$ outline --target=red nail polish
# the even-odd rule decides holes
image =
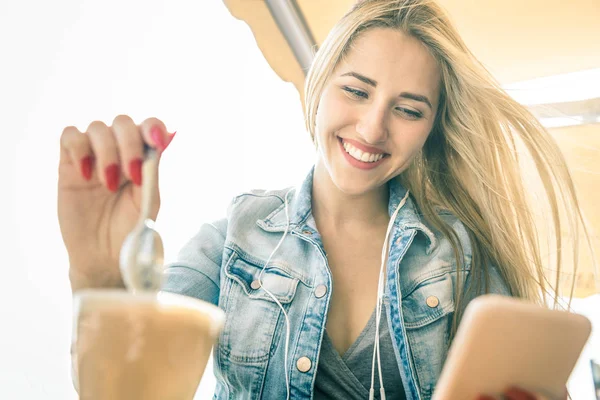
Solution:
[[[113,163],[106,167],[105,170],[106,183],[109,190],[113,192],[116,192],[118,188],[120,175],[119,164]]]
[[[177,132],[178,131],[176,131],[171,134],[170,133],[167,141],[166,147],[168,147],[170,143],[171,143],[175,136]]]
[[[80,162],[81,172],[85,180],[89,181],[91,179],[92,175],[92,163],[93,161],[92,156],[87,155],[89,156],[84,157]]]
[[[142,182],[142,173],[141,169],[142,165],[142,161],[139,157],[129,162],[129,171],[131,178],[132,181],[135,185],[140,186]]]
[[[156,125],[151,128],[150,133],[151,138],[153,141],[157,149],[161,152],[165,149],[167,144],[165,143],[162,132],[159,126],[157,125]]]

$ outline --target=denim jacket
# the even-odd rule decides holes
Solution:
[[[262,268],[283,235],[287,222],[284,201],[286,190],[252,191],[235,197],[228,209],[227,218],[202,226],[199,232],[181,251],[177,262],[167,266],[164,290],[191,296],[216,304],[226,312],[226,322],[214,349],[214,371],[217,381],[214,399],[286,399],[284,357],[286,334],[286,321],[281,309],[257,282]],[[422,221],[410,197],[397,215],[390,237],[384,300],[387,320],[407,400],[430,399],[445,360],[455,307],[454,296],[457,284],[456,261],[449,241]],[[312,399],[312,395],[331,293],[332,280],[325,251],[311,211],[311,199],[313,170],[303,182],[288,194],[290,230],[262,275],[263,284],[280,302],[288,314],[290,326],[288,353],[288,367],[291,399]],[[471,265],[471,249],[466,229],[453,215],[441,212],[442,216],[458,234],[464,249],[464,261],[461,277],[468,284]],[[407,191],[394,180],[389,183],[389,211],[390,217]],[[489,292],[509,295],[508,289],[495,268],[490,268]]]

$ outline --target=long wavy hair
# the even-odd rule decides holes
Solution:
[[[463,250],[456,234],[440,217],[436,211],[440,208],[450,211],[463,223],[469,233],[472,251],[471,270],[474,282],[483,282],[475,287],[456,290],[457,311],[469,290],[486,292],[490,265],[495,265],[514,296],[540,304],[563,307],[559,300],[559,283],[566,263],[576,272],[582,232],[592,253],[590,238],[579,206],[572,179],[564,158],[552,137],[531,113],[508,95],[468,49],[444,11],[434,0],[363,0],[358,2],[334,27],[316,54],[308,74],[305,86],[305,117],[307,128],[314,140],[318,104],[325,85],[358,36],[370,28],[387,28],[399,30],[421,41],[438,62],[442,78],[439,108],[433,128],[420,153],[398,179],[410,191],[425,220],[449,239],[454,249],[458,275],[462,268]],[[532,200],[527,191],[520,157],[525,155],[534,164],[548,213],[550,229],[547,233],[536,222]],[[540,247],[549,237],[552,266],[548,263]],[[567,239],[572,239],[572,260],[563,250]],[[454,332],[461,313],[454,312]],[[541,204],[537,198],[535,206],[537,211]]]

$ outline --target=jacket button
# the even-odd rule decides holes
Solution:
[[[256,290],[260,288],[261,286],[261,285],[259,281],[260,280],[255,280],[251,282],[251,285],[250,285],[253,290]]]
[[[327,286],[322,284],[321,284],[317,286],[314,293],[317,298],[322,298],[327,292]]]
[[[439,299],[435,296],[429,296],[426,300],[426,304],[431,308],[436,308],[439,304]]]
[[[304,373],[308,372],[311,368],[312,363],[308,357],[300,357],[297,361],[297,362],[296,366],[299,371]]]

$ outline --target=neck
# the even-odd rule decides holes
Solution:
[[[312,212],[319,229],[325,228],[329,231],[341,232],[359,229],[377,228],[383,225],[387,226],[390,218],[388,213],[389,191],[387,185],[359,194],[350,194],[342,192],[333,182],[323,163],[320,159],[316,164],[313,178],[312,197]]]

